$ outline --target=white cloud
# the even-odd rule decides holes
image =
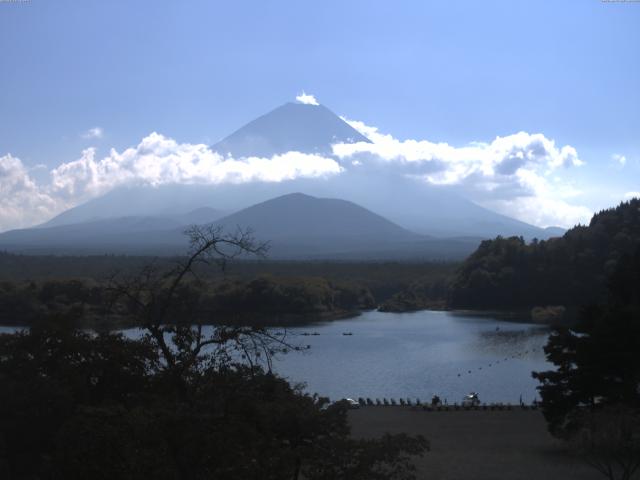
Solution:
[[[627,157],[624,156],[617,153],[615,153],[611,156],[612,160],[622,167],[624,167],[627,163]]]
[[[561,167],[580,166],[584,163],[578,157],[576,150],[570,146],[556,147],[555,142],[540,134],[530,134],[522,132],[504,137],[497,137],[490,143],[476,142],[464,147],[454,147],[446,143],[435,143],[425,140],[410,140],[400,141],[387,134],[381,134],[376,127],[367,126],[361,122],[346,120],[351,126],[370,139],[373,143],[362,142],[350,144],[334,144],[334,153],[339,157],[349,157],[363,153],[373,154],[384,160],[390,161],[395,160],[406,163],[411,162],[424,163],[444,161],[450,168],[455,166],[456,174],[450,181],[458,181],[458,175],[465,176],[478,171],[490,174],[512,174],[520,168],[534,164],[543,165],[552,170]],[[437,183],[448,183],[447,178],[441,178]]]
[[[627,160],[626,156],[618,154],[613,154],[612,156],[612,160],[622,167],[626,166]]]
[[[563,177],[565,169],[579,166],[583,164],[573,146],[559,146],[543,135],[523,132],[496,138],[490,142],[474,142],[461,147],[421,140],[399,140],[361,122],[347,121],[375,143],[334,144],[334,154],[340,161],[318,155],[290,152],[268,158],[253,157],[240,159],[221,156],[203,144],[181,143],[155,132],[142,139],[139,144],[120,152],[112,149],[100,158],[95,148],[86,148],[78,159],[64,163],[50,171],[50,179],[40,184],[34,180],[20,160],[9,155],[0,158],[0,230],[31,225],[44,221],[66,209],[125,184],[161,185],[174,183],[207,184],[261,182],[278,182],[300,178],[324,178],[337,175],[347,169],[366,175],[382,174],[392,179],[394,175],[408,176],[430,184],[446,186],[488,208],[539,226],[570,226],[588,221],[592,211],[575,203],[582,193]]]
[[[319,104],[315,97],[311,94],[307,94],[303,91],[302,93],[297,96],[296,97],[296,101],[297,101],[303,104],[313,105],[318,106]]]
[[[140,144],[120,153],[112,149],[106,157],[96,160],[96,151],[92,148],[85,150],[80,159],[61,165],[52,171],[52,185],[55,191],[69,196],[98,195],[116,186],[131,182],[138,182],[154,185],[174,183],[197,183],[208,184],[231,183],[243,183],[255,181],[276,182],[302,177],[321,177],[340,173],[343,169],[335,160],[317,155],[297,152],[289,152],[269,158],[250,157],[238,160],[230,157],[224,157],[203,144],[181,144],[172,139],[154,132],[143,139]]]
[[[507,215],[541,226],[557,225],[568,226],[587,221],[592,213],[588,208],[567,203],[567,199],[581,194],[570,183],[562,181],[560,173],[563,169],[583,165],[575,149],[571,145],[559,146],[543,135],[520,132],[503,137],[497,137],[491,142],[474,142],[462,147],[457,147],[444,143],[436,143],[425,140],[399,140],[361,122],[344,119],[374,143],[335,144],[332,151],[338,158],[370,164],[383,165],[397,173],[419,178],[429,184],[449,186],[482,205]]]
[[[30,176],[27,169],[19,159],[8,154],[0,158],[0,231],[12,228],[17,228],[29,226],[51,216],[59,211],[60,205],[37,185]]]
[[[335,159],[297,152],[289,152],[269,158],[250,157],[239,160],[219,155],[204,144],[181,144],[170,138],[154,132],[143,139],[140,144],[120,152],[112,148],[107,156],[98,159],[96,148],[89,148],[83,151],[79,159],[59,165],[50,172],[50,182],[39,186],[30,176],[20,160],[9,155],[0,158],[0,230],[31,225],[41,222],[66,209],[88,199],[102,194],[118,186],[133,183],[159,185],[175,183],[206,184],[259,182],[279,182],[296,178],[319,178],[338,174],[344,170]]]
[[[86,139],[100,139],[104,136],[104,132],[103,128],[99,127],[93,127],[84,132],[81,136]]]
[[[482,205],[493,210],[529,223],[543,227],[554,226],[559,226],[567,228],[580,224],[588,224],[593,212],[588,208],[584,206],[571,204],[564,199],[555,197],[545,186],[536,195],[483,201],[479,201]]]
[[[636,198],[640,199],[640,191],[632,191],[624,194],[624,199],[626,200],[630,200]]]

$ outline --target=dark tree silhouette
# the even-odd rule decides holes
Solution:
[[[218,325],[205,330],[200,323],[199,302],[190,286],[199,281],[197,265],[222,264],[242,254],[263,254],[265,246],[257,244],[246,230],[229,235],[216,228],[195,228],[190,231],[192,250],[187,258],[168,271],[149,266],[136,275],[113,278],[110,287],[111,298],[107,310],[119,310],[132,316],[145,334],[141,339],[127,339],[123,334],[86,332],[77,327],[83,324],[83,308],[69,309],[65,314],[36,321],[29,330],[0,336],[0,476],[9,479],[198,479],[213,478],[225,480],[302,478],[331,479],[385,478],[403,480],[415,478],[411,457],[422,454],[429,447],[424,437],[387,436],[379,440],[358,440],[350,437],[345,403],[328,405],[328,400],[306,394],[270,372],[268,360],[279,349],[291,349],[286,337],[262,328]]]
[[[545,349],[548,359],[558,368],[545,372],[536,372],[532,375],[542,383],[538,388],[542,397],[542,407],[552,432],[558,435],[569,434],[579,425],[575,418],[581,418],[579,413],[583,408],[595,409],[599,406],[620,404],[640,408],[640,363],[637,358],[640,347],[640,247],[634,255],[623,257],[609,282],[609,298],[605,305],[593,305],[583,309],[579,323],[572,329],[561,329],[552,334]]]
[[[623,257],[630,255],[640,246],[640,199],[633,199],[614,208],[602,211],[594,215],[588,226],[577,226],[567,231],[563,237],[526,243],[522,237],[501,238],[483,241],[479,247],[461,266],[451,283],[449,298],[450,306],[458,308],[531,308],[537,306],[560,305],[579,307],[587,302],[605,302],[607,292],[607,280]]]
[[[609,294],[607,304],[585,308],[574,330],[562,329],[552,334],[545,349],[548,359],[557,366],[557,370],[532,373],[542,383],[538,388],[542,398],[542,410],[548,422],[551,433],[567,440],[581,453],[587,462],[611,479],[630,479],[640,465],[640,362],[637,357],[640,350],[640,247],[634,255],[622,257],[609,281]]]

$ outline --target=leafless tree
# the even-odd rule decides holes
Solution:
[[[112,305],[125,305],[125,310],[145,333],[145,340],[157,348],[163,360],[163,368],[178,377],[188,375],[191,369],[214,362],[227,362],[234,358],[242,357],[252,366],[264,362],[271,370],[271,359],[275,353],[299,348],[287,342],[286,330],[272,331],[266,328],[241,325],[226,325],[215,323],[213,319],[202,319],[197,309],[197,293],[194,294],[193,284],[203,284],[196,271],[203,266],[225,269],[228,262],[238,257],[248,255],[265,257],[269,244],[256,242],[251,230],[238,228],[234,233],[226,233],[220,225],[192,226],[184,233],[188,236],[190,246],[187,257],[179,262],[172,268],[160,268],[153,263],[143,267],[137,274],[126,276],[114,275],[109,282],[109,289],[112,294]],[[210,329],[203,329],[204,323],[211,325]]]

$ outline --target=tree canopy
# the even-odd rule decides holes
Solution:
[[[640,362],[637,355],[640,350],[640,247],[634,255],[622,257],[609,282],[609,293],[607,303],[600,305],[591,305],[584,308],[577,324],[572,329],[562,328],[551,335],[545,350],[547,357],[557,368],[551,371],[534,373],[534,377],[541,381],[539,389],[542,399],[543,411],[549,423],[551,431],[558,434],[570,433],[575,425],[573,416],[581,408],[598,408],[604,405],[622,404],[640,409]]]
[[[577,307],[583,305],[586,299],[593,301],[605,301],[607,289],[606,280],[615,270],[621,259],[632,254],[640,244],[640,198],[621,203],[618,207],[602,211],[593,216],[588,226],[576,226],[568,231],[561,237],[527,243],[522,237],[499,238],[482,242],[478,249],[461,265],[451,284],[449,303],[453,308],[529,308],[542,305],[561,305]]]

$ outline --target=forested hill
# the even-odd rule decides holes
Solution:
[[[564,236],[543,241],[533,241],[528,244],[520,237],[499,238],[482,242],[478,249],[461,265],[451,285],[449,304],[455,308],[524,308],[553,305],[578,306],[603,300],[606,293],[607,278],[612,274],[621,259],[626,255],[632,255],[640,246],[640,199],[633,199],[614,208],[602,211],[593,216],[588,226],[577,226],[566,232]]]

